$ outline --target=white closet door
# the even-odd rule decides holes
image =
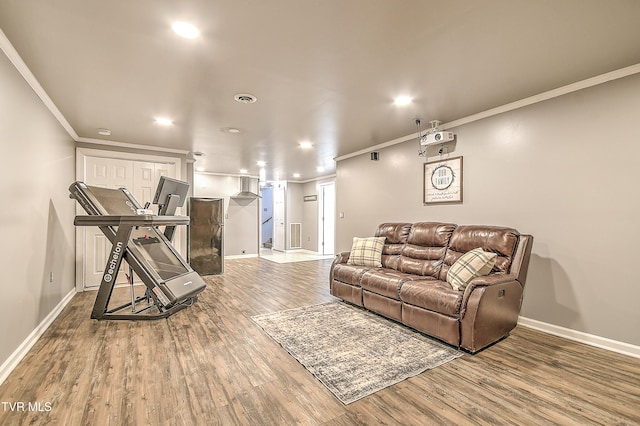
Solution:
[[[132,161],[118,159],[95,157],[86,157],[85,183],[89,185],[116,189],[121,187],[132,188],[134,180],[134,169]],[[84,234],[84,272],[86,289],[97,288],[100,284],[107,258],[111,249],[111,244],[98,227],[84,227],[80,228]],[[117,277],[117,283],[127,283],[126,278],[122,272]],[[82,208],[78,207],[80,214],[85,214]]]

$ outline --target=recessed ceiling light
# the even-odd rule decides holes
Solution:
[[[234,95],[234,100],[241,103],[254,103],[257,101],[257,97],[253,95],[246,93],[242,93]]]
[[[98,128],[97,131],[98,134],[105,136],[109,136],[111,135],[111,131],[110,129],[102,128]]]
[[[301,176],[301,174],[299,173],[294,173],[293,176],[295,178],[300,178]]]
[[[262,167],[266,166],[266,162],[264,161],[257,161],[257,166]]]
[[[323,172],[325,171],[324,167],[320,166],[316,168],[317,172]]]
[[[248,170],[246,169],[240,169],[240,173],[243,174],[247,174],[248,172]]]
[[[412,97],[405,95],[401,96],[399,96],[394,99],[394,104],[398,106],[405,106],[411,103],[413,99],[412,98]]]
[[[156,117],[155,120],[156,124],[162,125],[164,126],[168,126],[173,124],[173,121],[167,118],[160,117]]]
[[[314,146],[313,145],[310,141],[304,141],[299,143],[299,147],[302,149],[310,149]]]
[[[220,129],[221,132],[226,133],[236,134],[240,133],[240,129],[232,127],[224,127]]]
[[[190,39],[194,39],[198,37],[200,33],[198,29],[194,25],[187,22],[180,21],[173,23],[172,27],[173,31],[182,37]]]

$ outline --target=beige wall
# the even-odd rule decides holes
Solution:
[[[75,204],[68,197],[68,187],[74,180],[75,158],[73,141],[9,61],[4,53],[0,52],[0,142],[3,160],[0,169],[0,196],[2,207],[0,211],[0,234],[2,238],[0,253],[2,276],[0,284],[0,366],[74,287],[74,228]],[[53,272],[53,282],[49,281]]]
[[[492,224],[510,226],[535,237],[532,259],[525,294],[522,315],[535,320],[635,345],[640,345],[640,334],[637,329],[640,322],[640,284],[635,266],[636,244],[640,239],[640,192],[636,187],[640,179],[640,126],[637,119],[640,108],[640,75],[634,75],[453,129],[459,139],[451,156],[464,156],[464,201],[462,205],[422,206],[422,172],[424,159],[417,156],[417,143],[412,141],[380,150],[380,161],[372,162],[367,154],[340,161],[337,167],[337,211],[346,213],[344,219],[337,219],[336,248],[340,251],[349,250],[352,237],[372,235],[379,223],[386,221],[448,221],[461,224]]]

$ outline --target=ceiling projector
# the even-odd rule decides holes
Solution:
[[[442,131],[437,132],[429,133],[421,137],[420,142],[421,146],[426,146],[434,144],[439,144],[447,142],[453,141],[456,135],[452,132]]]

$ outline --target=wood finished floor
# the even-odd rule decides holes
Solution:
[[[78,293],[0,388],[0,402],[40,402],[42,411],[11,411],[0,406],[0,425],[48,424],[54,425],[250,425],[457,424],[509,424],[528,425],[551,424],[640,424],[640,360],[519,327],[506,339],[475,355],[465,356],[345,406],[249,319],[253,315],[335,300],[328,292],[329,260],[282,264],[254,258],[227,260],[225,275],[208,278],[208,286],[197,304],[165,320],[150,322],[99,322],[88,319],[96,293]]]

